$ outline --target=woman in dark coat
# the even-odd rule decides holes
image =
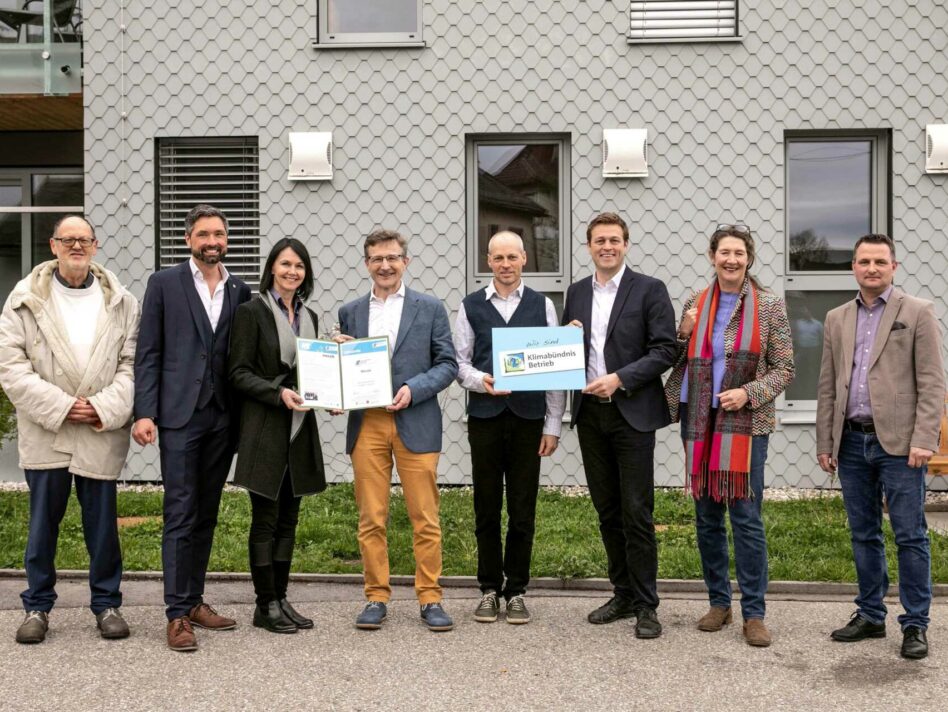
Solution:
[[[317,316],[302,304],[312,292],[314,285],[310,256],[304,245],[296,239],[283,238],[271,249],[261,277],[259,296],[238,307],[233,327],[228,371],[232,384],[243,397],[238,455],[234,483],[249,490],[252,512],[249,536],[249,559],[257,603],[252,624],[276,633],[295,633],[299,628],[312,628],[313,621],[300,615],[285,598],[302,495],[318,493],[326,488],[323,460],[314,411],[301,407],[303,400],[296,391],[296,337],[318,338]]]

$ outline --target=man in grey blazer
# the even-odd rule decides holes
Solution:
[[[825,322],[823,352],[818,390],[817,447],[819,465],[826,473],[838,472],[849,524],[859,587],[856,611],[847,625],[831,634],[832,639],[843,643],[886,636],[884,598],[889,584],[882,526],[883,492],[898,549],[900,600],[905,612],[898,619],[903,632],[902,657],[919,660],[928,654],[927,631],[931,598],[930,548],[924,511],[926,466],[937,447],[945,390],[941,335],[931,302],[907,295],[892,285],[897,265],[893,241],[887,235],[866,235],[856,242],[852,266],[860,290],[856,298],[829,312]]]
[[[447,314],[441,301],[406,288],[401,278],[409,262],[406,239],[395,231],[375,230],[364,241],[364,261],[373,283],[370,293],[342,307],[339,312],[341,339],[388,336],[392,351],[393,400],[390,406],[349,412],[346,449],[352,460],[359,517],[358,537],[363,564],[367,604],[356,620],[358,629],[379,629],[384,619],[391,594],[386,531],[393,462],[397,468],[414,534],[415,588],[424,622],[433,631],[451,630],[453,622],[441,606],[441,534],[439,516],[439,494],[436,481],[438,461],[442,445],[442,420],[437,395],[455,379],[458,369]]]

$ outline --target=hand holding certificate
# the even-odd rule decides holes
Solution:
[[[297,355],[298,383],[305,407],[339,410],[349,410],[391,406],[392,402],[392,389],[390,349],[387,337],[349,340],[339,344],[333,341],[297,339]]]
[[[568,326],[564,327],[545,327],[493,328],[492,333],[494,381],[493,386],[496,391],[564,390],[582,389],[586,384],[583,330]]]

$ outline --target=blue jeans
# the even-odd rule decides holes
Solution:
[[[860,616],[873,623],[882,623],[888,611],[883,601],[889,583],[882,524],[884,495],[889,509],[889,516],[898,550],[899,590],[900,600],[905,612],[898,620],[903,630],[910,626],[927,630],[932,595],[931,586],[930,547],[924,510],[926,467],[910,468],[906,456],[892,456],[885,452],[875,434],[843,431],[838,458],[838,469],[849,526],[860,594],[855,600]]]
[[[25,475],[30,494],[30,514],[28,538],[24,561],[27,577],[28,587],[21,595],[24,609],[48,612],[52,609],[57,596],[55,590],[56,577],[55,560],[60,524],[64,516],[72,487],[73,475],[65,468],[47,470],[26,470]],[[83,534],[90,559],[89,582],[91,593],[91,609],[96,615],[107,608],[121,606],[122,596],[119,589],[122,575],[122,562],[116,518],[116,482],[112,480],[100,480],[75,476],[75,489],[81,508]]]
[[[706,496],[695,500],[697,538],[704,576],[711,606],[726,608],[731,607],[731,584],[729,574],[729,552],[724,513],[729,514],[734,541],[734,550],[737,579],[741,592],[741,606],[743,619],[763,619],[765,615],[765,595],[768,583],[768,554],[761,509],[763,496],[764,475],[769,439],[769,435],[757,435],[752,438],[750,473],[751,499],[735,499],[729,502],[717,502]],[[687,415],[686,410],[682,407],[681,414],[683,433]]]

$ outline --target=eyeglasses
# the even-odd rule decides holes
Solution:
[[[404,260],[404,255],[385,255],[383,256],[375,256],[366,258],[367,263],[373,266],[379,266],[386,262],[394,264]]]
[[[724,223],[716,225],[715,232],[724,232],[736,234],[751,235],[751,230],[747,225],[741,224],[722,224]]]
[[[63,238],[54,237],[53,239],[67,248],[71,248],[77,243],[84,249],[88,248],[95,243],[95,238],[90,238],[86,237],[78,238],[69,237]]]

